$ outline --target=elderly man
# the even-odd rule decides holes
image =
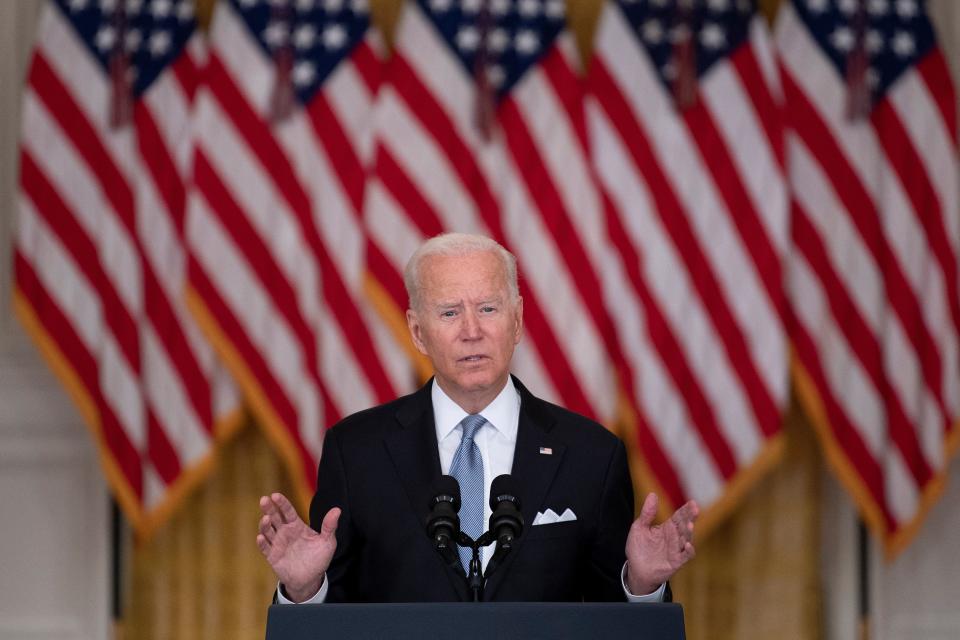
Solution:
[[[436,376],[414,394],[348,417],[327,432],[308,527],[281,493],[262,498],[257,544],[279,578],[279,602],[454,601],[470,599],[464,575],[438,554],[423,529],[434,487],[441,474],[453,474],[465,487],[460,516],[468,533],[479,534],[489,514],[488,499],[492,478],[511,472],[527,527],[502,565],[489,578],[484,599],[511,601],[659,601],[670,597],[665,582],[695,554],[691,539],[698,508],[694,501],[682,506],[666,523],[654,526],[657,496],[648,494],[638,519],[633,522],[633,496],[623,443],[598,424],[535,397],[509,372],[513,352],[523,333],[523,302],[518,290],[515,258],[495,241],[481,236],[448,233],[429,240],[411,258],[404,274],[411,305],[406,317],[414,345],[432,362]],[[493,550],[483,548],[484,567]]]

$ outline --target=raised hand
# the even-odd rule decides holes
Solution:
[[[658,497],[653,492],[646,497],[639,516],[632,525],[628,535],[626,546],[627,568],[627,586],[634,595],[650,594],[672,577],[678,569],[695,556],[695,550],[692,541],[694,523],[699,514],[699,508],[695,501],[691,500],[678,509],[668,520],[658,525],[653,524],[658,508]]]
[[[259,504],[262,514],[259,524],[259,532],[256,539],[258,547],[283,585],[287,596],[298,603],[314,596],[319,590],[337,546],[335,534],[341,510],[334,507],[324,516],[319,533],[307,525],[298,515],[291,502],[282,494],[275,493],[260,498]]]

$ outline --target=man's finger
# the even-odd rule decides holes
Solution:
[[[271,516],[263,516],[259,522],[258,530],[261,536],[262,534],[270,543],[277,532],[276,531]]]
[[[341,510],[338,506],[330,509],[324,517],[321,524],[321,535],[328,537],[332,537],[335,533],[337,528],[339,518],[341,514]]]
[[[258,534],[256,538],[256,543],[259,549],[264,556],[268,555],[270,551],[272,546],[268,540],[262,534]]]
[[[295,522],[299,517],[293,505],[286,496],[280,493],[271,493],[271,499],[276,506],[283,523]]]
[[[639,518],[640,523],[645,527],[648,527],[652,525],[656,517],[658,509],[658,496],[654,493],[649,493],[646,497],[642,506]]]

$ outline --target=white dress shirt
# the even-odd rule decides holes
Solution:
[[[487,420],[473,436],[482,456],[484,469],[484,522],[488,522],[491,512],[489,505],[490,486],[494,477],[511,472],[519,422],[520,408],[520,396],[512,380],[509,376],[503,389],[490,404],[478,413]],[[431,391],[436,433],[442,473],[449,474],[453,459],[462,438],[462,428],[459,423],[469,414],[448,396],[434,379]],[[621,573],[621,581],[625,595],[630,602],[662,602],[666,584],[650,594],[639,596],[631,594],[625,583],[626,567],[625,563]],[[324,602],[327,594],[328,582],[325,578],[317,595],[301,604],[314,604]],[[491,546],[481,548],[481,560],[484,571],[489,561]],[[277,602],[283,604],[294,604],[285,596],[278,583]]]

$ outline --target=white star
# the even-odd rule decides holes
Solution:
[[[148,49],[153,57],[159,57],[164,55],[169,52],[172,43],[169,32],[164,30],[160,30],[151,34],[148,40]]]
[[[310,61],[299,61],[294,66],[291,77],[295,85],[299,87],[304,87],[313,83],[316,77],[316,68]]]
[[[461,9],[463,13],[468,14],[475,14],[479,12],[482,6],[482,0],[461,0]]]
[[[517,32],[515,39],[515,46],[517,50],[521,55],[528,56],[535,54],[539,50],[540,44],[539,38],[534,31],[527,29],[522,29]]]
[[[462,26],[455,37],[457,47],[462,51],[466,53],[475,51],[480,42],[480,35],[476,28],[472,26]]]
[[[451,8],[452,4],[452,0],[430,0],[429,2],[430,10],[434,13],[445,13]]]
[[[490,0],[491,12],[497,16],[503,16],[510,13],[511,5],[511,0]]]
[[[675,64],[672,59],[663,65],[661,69],[661,74],[668,80],[673,80],[677,78],[678,72]]]
[[[500,88],[503,84],[506,78],[505,70],[499,65],[493,65],[488,67],[486,71],[488,80],[491,85],[496,88]]]
[[[348,38],[348,33],[341,24],[330,24],[323,29],[322,40],[324,47],[330,50],[339,49],[344,46]]]
[[[323,0],[324,9],[328,14],[333,13],[340,13],[343,9],[344,0]]]
[[[540,0],[519,0],[518,8],[520,15],[526,18],[532,18],[538,16],[541,10],[541,4]]]
[[[115,29],[108,25],[103,25],[97,32],[94,38],[95,46],[102,52],[106,52],[112,50],[116,42],[117,35]]]
[[[726,42],[726,34],[723,28],[719,25],[715,23],[707,23],[701,30],[699,36],[700,42],[705,48],[715,50],[725,46]]]
[[[847,53],[851,51],[855,44],[855,36],[852,30],[847,27],[839,27],[830,34],[830,40],[836,50],[842,53]]]
[[[916,45],[913,37],[908,32],[902,31],[898,31],[893,38],[891,46],[894,52],[900,57],[906,57],[912,55],[916,49]]]
[[[869,54],[878,54],[884,47],[885,41],[881,32],[875,29],[869,29],[865,36],[865,47]]]
[[[691,32],[690,27],[685,24],[678,24],[670,29],[669,36],[670,42],[675,44],[687,42],[691,36]]]
[[[68,7],[71,12],[79,12],[84,10],[87,8],[89,0],[68,0]]]
[[[310,23],[300,24],[294,31],[293,38],[294,46],[300,50],[308,49],[314,46],[317,35],[316,28]]]
[[[271,21],[263,31],[262,36],[265,42],[272,48],[277,48],[287,44],[289,36],[289,30],[288,25],[283,22],[277,21]]]
[[[710,10],[717,12],[721,12],[729,10],[729,0],[708,0],[707,4]]]
[[[176,13],[178,20],[185,22],[193,19],[195,15],[195,8],[192,2],[188,0],[182,0],[177,7]]]
[[[356,15],[362,15],[367,14],[369,9],[368,0],[350,0],[350,8],[352,12]]]
[[[918,11],[917,5],[915,0],[897,0],[896,9],[897,14],[903,19],[907,19],[915,17],[917,15]]]
[[[545,13],[547,17],[556,20],[563,18],[565,14],[565,5],[564,0],[547,0],[545,8]]]
[[[664,33],[663,28],[659,20],[652,18],[645,21],[641,28],[643,39],[650,44],[655,45],[659,44],[663,41]]]
[[[500,53],[505,50],[509,43],[509,36],[506,30],[502,28],[497,28],[488,33],[487,39],[487,45],[494,53]]]
[[[143,0],[127,0],[125,7],[125,11],[126,15],[131,16],[139,14],[142,9],[143,5]]]
[[[155,19],[160,20],[169,16],[173,8],[170,0],[153,0],[149,8],[151,13]]]
[[[117,0],[100,0],[100,3],[99,3],[101,11],[105,14],[113,13],[116,9],[117,5]]]
[[[303,13],[308,12],[314,9],[315,5],[315,0],[296,0],[295,6],[297,11]]]
[[[889,12],[889,0],[869,0],[867,9],[870,14],[874,16],[882,16]]]
[[[125,47],[128,52],[132,53],[139,49],[142,42],[142,35],[139,29],[130,29],[124,36]]]
[[[806,0],[806,5],[809,12],[814,14],[818,14],[822,13],[826,10],[828,5],[827,0]]]
[[[852,16],[856,12],[858,8],[857,4],[859,0],[838,0],[838,7],[840,11],[848,16]]]

